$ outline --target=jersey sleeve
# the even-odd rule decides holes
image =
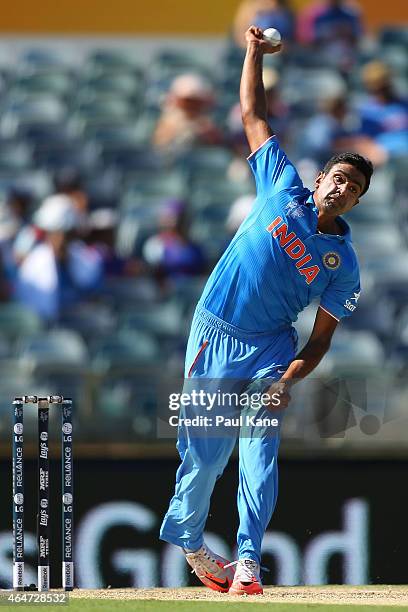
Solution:
[[[328,285],[321,297],[320,307],[333,317],[338,320],[351,315],[356,310],[360,294],[360,280],[358,266],[353,272],[345,277],[336,279]]]
[[[280,147],[276,136],[271,136],[262,146],[251,154],[248,158],[248,162],[255,177],[257,192],[258,196],[261,193],[269,196],[284,189],[289,189],[292,187],[304,188],[302,182],[294,166],[287,157],[285,153]]]

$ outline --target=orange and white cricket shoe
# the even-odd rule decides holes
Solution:
[[[234,577],[234,572],[228,560],[214,553],[204,543],[198,551],[190,552],[185,551],[186,560],[193,569],[193,571],[205,586],[217,591],[225,593],[228,592]]]
[[[258,563],[252,559],[244,558],[230,565],[236,565],[236,568],[233,582],[229,590],[229,594],[234,595],[256,595],[263,594],[263,589],[260,577],[260,567]]]

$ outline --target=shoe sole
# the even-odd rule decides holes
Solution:
[[[251,588],[247,590],[245,587],[241,588],[235,588],[231,586],[228,592],[229,594],[234,595],[240,596],[247,595],[259,595],[263,594],[263,590],[260,586],[257,590]]]
[[[207,587],[214,591],[224,593],[228,593],[232,582],[226,579],[228,586],[224,586],[225,583],[221,584],[219,584],[214,580],[207,577],[199,577],[200,581]]]

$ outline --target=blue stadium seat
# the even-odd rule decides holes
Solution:
[[[11,84],[9,92],[9,98],[16,96],[25,94],[30,96],[37,95],[50,95],[63,98],[71,94],[74,83],[74,78],[70,72],[60,67],[51,68],[50,67],[33,70],[32,68],[16,75]]]
[[[122,312],[119,316],[119,328],[124,331],[129,330],[134,330],[146,332],[153,334],[157,339],[177,339],[185,332],[186,322],[184,321],[181,307],[176,303],[166,302],[162,303],[150,304],[148,308],[145,305],[138,308],[135,306],[130,309],[124,308]]]
[[[183,198],[187,196],[187,181],[184,173],[178,169],[160,172],[158,175],[155,171],[147,173],[146,171],[140,172],[135,172],[126,176],[126,195],[123,200],[126,208],[127,202],[131,200],[133,194],[136,196],[157,197],[158,199]]]
[[[130,49],[128,50],[119,49],[99,48],[100,49],[95,49],[90,52],[85,62],[84,69],[94,68],[100,68],[104,70],[125,70],[125,69],[138,71],[138,63],[136,55],[134,51]]]
[[[325,356],[315,371],[316,376],[323,375],[352,375],[356,377],[371,374],[382,370],[385,364],[385,354],[381,343],[375,335],[369,331],[349,331],[339,328],[334,335],[329,352]]]
[[[2,140],[0,143],[0,173],[5,172],[21,172],[31,168],[33,164],[33,158],[32,160],[33,153],[32,148],[26,143],[16,140]]]
[[[33,371],[44,371],[48,372],[61,370],[65,372],[81,372],[87,364],[88,356],[88,352],[85,343],[79,334],[72,330],[59,328],[31,336],[30,338],[22,339],[17,348],[16,354],[19,358],[20,362]]]
[[[113,93],[109,95],[91,97],[86,100],[78,101],[73,110],[72,108],[72,116],[73,120],[82,121],[92,121],[99,122],[103,121],[108,122],[109,120],[116,121],[126,121],[131,122],[131,120],[135,121],[135,117],[136,109],[133,103],[125,98],[121,98]]]
[[[21,338],[28,337],[41,332],[43,325],[38,316],[29,309],[17,303],[12,302],[10,303],[4,303],[0,304],[0,334],[4,337],[11,341]]]
[[[158,364],[163,358],[160,350],[160,346],[155,337],[142,329],[141,331],[131,330],[121,331],[113,333],[91,343],[92,365],[93,370],[100,373],[119,369],[122,371],[131,370],[138,366],[145,366],[149,364]]]
[[[62,312],[59,318],[59,324],[61,327],[76,331],[87,342],[93,339],[102,337],[106,334],[110,334],[115,329],[116,321],[114,314],[108,303],[85,302],[76,306],[72,306]]]

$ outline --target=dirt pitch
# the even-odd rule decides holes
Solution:
[[[307,586],[293,587],[266,587],[264,594],[260,596],[246,597],[232,596],[215,592],[205,588],[193,587],[186,588],[118,589],[90,590],[78,589],[71,593],[72,599],[78,598],[123,600],[192,601],[234,602],[235,601],[256,603],[329,604],[387,605],[408,606],[408,586],[394,585],[374,586],[333,586],[311,587]]]

